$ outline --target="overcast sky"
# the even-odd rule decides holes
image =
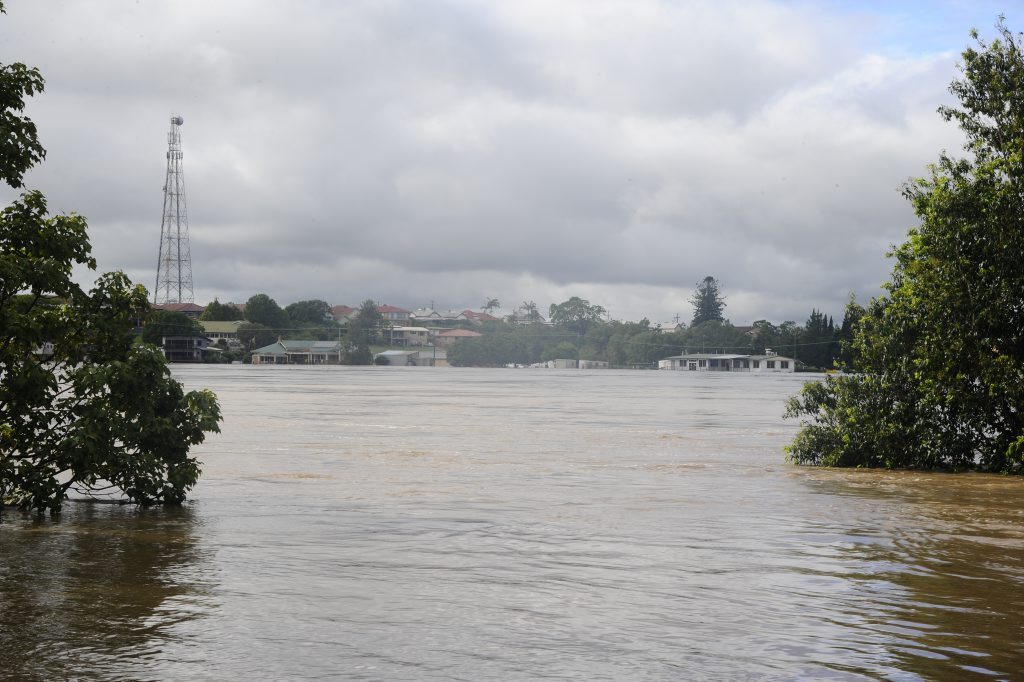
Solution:
[[[863,300],[878,293],[892,266],[884,254],[916,221],[898,188],[946,150],[960,151],[960,132],[937,115],[973,26],[988,38],[1001,11],[1014,31],[1024,28],[1020,1],[819,2],[626,0],[389,0],[303,1],[7,0],[7,16],[0,19],[0,62],[21,61],[42,69],[47,89],[28,106],[49,157],[26,181],[48,195],[51,211],[85,214],[100,270],[121,269],[152,290],[158,253],[169,118],[180,114],[196,302],[242,300],[263,291],[282,304],[313,297],[354,306],[367,298],[403,307],[478,308],[491,296],[507,311],[531,299],[542,309],[575,295],[604,306],[616,320],[689,321],[693,288],[707,274],[720,280],[731,322],[805,320],[813,307],[840,318],[850,291]]]

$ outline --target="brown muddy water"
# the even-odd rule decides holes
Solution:
[[[780,418],[785,401],[808,377],[664,372],[235,366],[174,368],[189,388],[210,387],[219,394],[225,416],[223,431],[198,449],[206,473],[185,507],[172,510],[72,503],[58,520],[6,511],[0,519],[0,678],[110,680],[333,679],[346,680],[1019,679],[1024,677],[1024,480],[997,476],[816,470],[789,466],[780,451],[796,427]]]

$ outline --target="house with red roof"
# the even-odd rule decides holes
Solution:
[[[384,304],[386,305],[377,305],[378,312],[380,312],[384,320],[396,325],[407,325],[410,320],[410,315],[411,311],[398,307]]]
[[[155,310],[162,310],[182,313],[193,319],[198,319],[204,311],[206,307],[191,303],[166,303],[164,304],[155,304],[151,307]]]
[[[446,331],[438,332],[434,337],[435,346],[448,348],[457,341],[461,339],[477,338],[483,335],[472,330],[462,329],[451,329]]]
[[[334,320],[338,322],[343,322],[352,319],[354,315],[359,311],[357,309],[347,305],[335,305],[330,308],[330,313]]]
[[[467,309],[462,312],[462,315],[468,320],[476,324],[484,322],[495,322],[499,321],[498,318],[493,316],[486,312],[477,312]]]

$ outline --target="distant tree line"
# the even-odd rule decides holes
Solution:
[[[850,341],[852,323],[864,312],[852,299],[840,326],[819,310],[813,310],[803,326],[789,320],[778,325],[760,319],[750,327],[736,327],[724,318],[725,302],[719,281],[709,275],[697,285],[692,298],[693,317],[690,325],[664,329],[645,319],[638,322],[609,321],[605,307],[575,296],[549,307],[547,323],[535,301],[523,301],[513,321],[494,320],[473,328],[483,332],[483,337],[459,340],[448,351],[450,365],[487,367],[536,363],[561,358],[601,360],[615,367],[645,367],[655,365],[659,359],[684,352],[727,353],[764,353],[767,348],[797,359],[805,368],[826,369],[838,367],[844,358],[843,341]],[[203,321],[242,321],[236,336],[246,350],[210,355],[211,362],[245,359],[252,351],[283,339],[341,340],[343,352],[342,362],[349,364],[371,364],[373,357],[371,346],[383,344],[386,322],[372,299],[364,301],[350,320],[334,321],[327,302],[315,299],[296,302],[282,307],[265,292],[251,296],[243,307],[212,301],[199,319]],[[203,333],[198,322],[179,312],[154,310],[143,331],[143,341],[159,344],[163,335]],[[481,309],[493,309],[499,301],[490,297]]]
[[[522,315],[523,323],[497,322],[484,326],[485,336],[457,341],[448,352],[449,363],[456,366],[503,366],[511,364],[532,364],[559,358],[568,358],[605,361],[614,367],[652,367],[661,359],[686,352],[763,354],[769,349],[794,358],[805,368],[826,370],[840,367],[846,356],[845,346],[852,338],[852,326],[864,311],[851,296],[841,323],[837,325],[832,318],[815,309],[802,326],[790,320],[777,325],[760,319],[750,327],[736,327],[723,317],[725,303],[718,280],[709,276],[698,285],[693,296],[694,315],[690,326],[664,329],[646,319],[636,322],[607,321],[605,308],[578,297],[550,306],[550,324],[543,324],[538,316]]]

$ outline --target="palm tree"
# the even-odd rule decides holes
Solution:
[[[485,304],[480,308],[489,314],[495,309],[500,307],[500,301],[496,298],[487,298]]]

